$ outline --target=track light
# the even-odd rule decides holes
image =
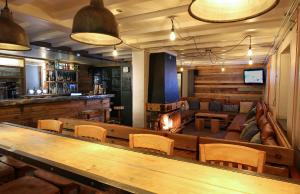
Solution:
[[[176,36],[174,24],[174,18],[170,18],[172,23],[172,27],[170,35],[170,39],[171,41],[175,41],[176,40]]]
[[[118,56],[118,52],[116,48],[116,46],[114,46],[113,55],[115,57],[117,57]]]
[[[250,57],[249,61],[249,65],[253,65],[253,59]]]
[[[248,54],[249,57],[253,56],[252,43],[252,38],[250,35],[250,43],[249,47]]]

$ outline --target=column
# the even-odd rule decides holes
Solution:
[[[132,54],[132,85],[133,115],[133,127],[145,128],[146,126],[146,110],[145,106],[147,102],[148,92],[148,86],[149,58],[149,54],[147,53],[143,50],[139,51],[133,51]]]

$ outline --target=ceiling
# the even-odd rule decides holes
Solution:
[[[203,52],[210,50],[218,56],[218,62],[225,62],[225,64],[244,64],[248,63],[247,51],[249,46],[249,38],[242,42],[241,45],[229,52],[226,51],[236,45],[247,35],[251,35],[252,39],[255,63],[263,63],[265,60],[272,43],[287,10],[293,0],[281,0],[278,6],[270,12],[266,14],[256,18],[240,22],[222,24],[204,23],[190,17],[187,10],[191,0],[104,0],[106,7],[110,9],[115,15],[119,24],[120,34],[125,43],[117,47],[119,54],[118,59],[131,60],[131,56],[132,50],[139,49],[144,49],[149,52],[169,51],[176,52],[178,57],[179,65],[204,65],[216,63],[216,57],[212,55],[201,56]],[[29,35],[31,42],[41,41],[51,43],[53,47],[68,46],[74,51],[87,51],[91,54],[99,54],[108,59],[113,59],[112,53],[113,47],[100,47],[82,44],[72,41],[69,37],[71,30],[73,18],[76,12],[85,5],[89,4],[89,0],[13,0],[9,0],[9,7],[13,11],[16,21],[23,26]],[[170,16],[175,16],[175,27],[177,31],[181,36],[175,41],[170,41],[169,36],[171,27]],[[1,7],[5,2],[1,0]],[[193,39],[186,37],[194,37]]]

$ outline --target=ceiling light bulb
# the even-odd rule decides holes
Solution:
[[[253,56],[253,51],[251,47],[249,47],[248,54],[249,57]]]
[[[118,56],[118,52],[116,48],[117,47],[114,47],[113,54],[114,57],[117,57]]]
[[[225,68],[223,66],[221,69],[222,72],[225,72]]]
[[[250,58],[249,63],[249,65],[253,65],[253,61],[252,58]]]
[[[170,39],[171,41],[175,41],[176,39],[176,34],[174,30],[172,30],[170,34]]]
[[[181,66],[180,71],[183,72],[184,70],[183,66],[182,68]]]

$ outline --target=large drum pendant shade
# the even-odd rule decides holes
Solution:
[[[0,50],[21,51],[26,51],[30,50],[30,46],[28,38],[26,33],[24,29],[19,25],[13,21],[13,17],[12,14],[9,9],[6,1],[6,3],[5,7],[1,10],[0,21]]]
[[[118,26],[115,18],[113,14],[109,10],[104,7],[103,0],[91,0],[91,4],[87,6],[78,11],[74,18],[72,31],[71,38],[76,41],[87,44],[102,46],[106,46],[117,45],[122,43],[122,41],[119,37]]]
[[[198,20],[206,22],[217,23],[224,23],[240,21],[250,19],[261,15],[273,9],[279,2],[279,0],[193,0],[189,7],[189,12],[192,17]]]

